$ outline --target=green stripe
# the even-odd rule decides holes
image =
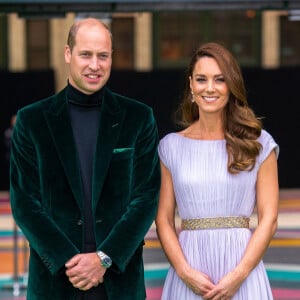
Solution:
[[[14,233],[14,231],[8,230],[7,231],[1,230],[0,233],[0,238],[3,237],[9,237],[9,236],[13,237]],[[18,236],[19,237],[23,237],[23,233],[20,231],[17,232]]]
[[[283,271],[273,270],[267,270],[267,272],[268,276],[271,281],[273,280],[295,282],[300,282],[300,272]],[[145,270],[145,280],[161,279],[165,279],[166,275],[167,275],[168,269],[159,269],[155,270]],[[0,286],[12,282],[12,279],[8,278],[1,278],[1,275],[0,278]]]
[[[267,270],[267,273],[270,280],[275,280],[288,281],[292,281],[296,282],[299,281],[300,283],[300,272],[298,271],[293,271],[275,270]]]
[[[145,270],[145,278],[146,280],[153,279],[164,279],[166,277],[168,269],[158,269],[154,270]]]
[[[298,271],[294,271],[274,270],[267,270],[267,273],[270,280],[291,281],[296,282],[300,282],[300,272]],[[152,279],[163,279],[166,277],[168,269],[158,269],[154,270],[145,270],[145,279],[149,280]]]

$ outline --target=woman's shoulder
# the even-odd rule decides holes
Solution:
[[[262,128],[261,133],[258,139],[260,141],[258,142],[264,143],[270,140],[274,140],[273,136],[267,131],[268,130],[263,129]]]
[[[175,132],[171,132],[165,135],[165,136],[161,138],[160,143],[169,143],[173,141],[178,138],[179,134],[180,133]]]
[[[259,136],[258,140],[262,146],[261,156],[267,155],[271,152],[269,151],[275,150],[277,158],[279,154],[279,146],[272,136],[267,130],[263,129],[262,129],[260,137]]]
[[[188,133],[192,127],[194,125],[191,125],[185,128],[181,128],[177,131],[170,132],[165,135],[161,140],[162,143],[176,143],[180,142],[181,144],[184,140],[188,139]]]
[[[169,132],[171,133],[166,134],[159,142],[158,148],[160,153],[165,152],[165,153],[167,152],[169,153],[173,151],[173,149],[177,149],[178,142],[179,144],[180,142],[180,136],[178,133],[174,132]]]
[[[173,132],[166,134],[160,141],[158,147],[158,153],[160,158],[164,165],[168,168],[170,168],[172,163],[171,163],[175,154],[173,149],[177,149],[176,143],[177,133]]]

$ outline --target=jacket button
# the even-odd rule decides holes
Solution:
[[[81,226],[83,222],[81,221],[83,220],[78,220],[77,223],[78,226]]]

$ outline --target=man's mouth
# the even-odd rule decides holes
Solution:
[[[85,76],[91,79],[96,79],[100,77],[100,75],[98,74],[88,74]]]

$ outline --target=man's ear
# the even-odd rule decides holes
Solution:
[[[71,59],[71,55],[72,55],[70,47],[67,45],[65,47],[65,51],[64,55],[65,57],[65,61],[66,63],[70,63]]]

